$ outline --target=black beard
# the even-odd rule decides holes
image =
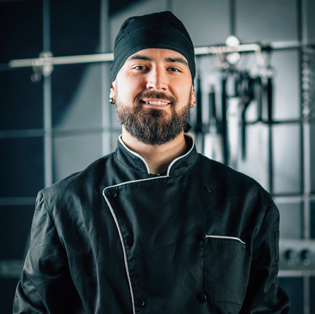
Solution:
[[[151,145],[161,145],[171,141],[183,131],[186,126],[189,116],[189,109],[190,99],[186,106],[180,112],[176,113],[174,106],[174,102],[173,98],[170,105],[171,107],[171,116],[167,117],[165,112],[163,110],[157,109],[144,108],[140,101],[140,97],[137,97],[135,107],[124,106],[117,97],[116,101],[116,109],[120,122],[131,135],[143,143]],[[153,94],[151,98],[163,98],[163,96],[157,97]],[[164,99],[167,99],[164,95]]]

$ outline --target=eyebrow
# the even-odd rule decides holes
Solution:
[[[180,63],[185,65],[188,66],[188,62],[182,58],[166,58],[165,60],[168,62]]]
[[[126,60],[128,61],[135,60],[137,60],[152,61],[152,59],[148,57],[141,55],[134,55],[130,57]]]
[[[185,59],[181,58],[175,58],[167,57],[169,58],[165,58],[166,63],[167,62],[178,63],[184,64],[182,65],[188,66],[188,63]],[[133,55],[127,59],[127,61],[136,60],[153,61],[153,59],[149,57],[142,55]]]

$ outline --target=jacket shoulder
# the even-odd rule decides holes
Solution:
[[[271,199],[270,194],[253,178],[243,173],[229,167],[221,163],[202,155],[200,155],[200,168],[203,174],[207,176],[214,186],[216,186],[218,190],[223,190],[234,195],[239,194],[247,195],[251,193],[258,194],[267,199]]]
[[[80,195],[84,196],[84,193],[89,193],[94,190],[96,186],[101,187],[102,185],[102,181],[106,174],[106,165],[111,162],[113,153],[112,153],[95,161],[82,171],[74,173],[48,187],[43,189],[39,192],[43,197],[47,203],[62,203],[74,195]]]

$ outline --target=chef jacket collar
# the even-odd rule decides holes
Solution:
[[[143,157],[139,154],[133,151],[124,144],[122,140],[122,135],[119,135],[118,142],[116,152],[116,156],[119,162],[128,168],[132,168],[137,171],[151,175],[147,164]],[[194,139],[189,135],[185,133],[185,138],[188,149],[187,153],[173,160],[170,164],[167,171],[164,175],[166,176],[175,175],[179,175],[186,172],[190,168],[194,165],[198,155],[194,143]]]

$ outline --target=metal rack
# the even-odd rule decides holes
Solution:
[[[35,73],[41,72],[42,76],[49,76],[52,72],[54,66],[74,64],[100,63],[113,61],[114,56],[112,52],[86,55],[64,56],[55,56],[49,51],[45,51],[40,54],[38,58],[16,59],[9,61],[8,64],[0,64],[0,70],[7,70],[30,67],[33,68]],[[276,42],[269,44],[252,43],[246,44],[240,44],[235,46],[223,45],[218,45],[195,47],[195,56],[212,55],[226,55],[234,53],[249,53],[253,52],[258,55],[265,51],[270,52],[270,51],[279,50],[298,49],[302,47],[300,43],[296,42]]]

